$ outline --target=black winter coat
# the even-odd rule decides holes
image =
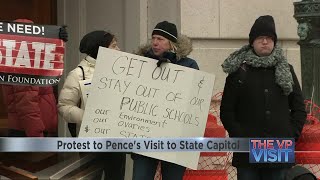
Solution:
[[[236,137],[257,138],[262,137],[285,138],[294,138],[297,140],[301,132],[306,119],[306,114],[304,100],[298,80],[292,66],[290,64],[290,69],[292,74],[294,83],[293,90],[288,97],[284,95],[280,86],[275,83],[275,67],[265,68],[255,68],[247,65],[243,68],[239,68],[236,72],[230,74],[226,79],[220,110],[221,121],[231,137]],[[232,165],[236,167],[289,167],[293,164],[249,164],[249,153],[234,153]]]

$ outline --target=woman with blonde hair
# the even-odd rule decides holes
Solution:
[[[157,24],[153,30],[152,35],[152,39],[151,44],[148,44],[140,49],[138,53],[140,55],[158,60],[157,64],[158,68],[163,63],[173,63],[177,65],[183,66],[195,69],[199,69],[199,68],[195,60],[187,57],[192,50],[192,45],[190,39],[185,36],[178,36],[176,25],[167,21],[164,21]],[[134,161],[133,176],[133,180],[153,180],[154,178],[157,167],[159,160],[141,155],[133,154],[132,158]],[[182,180],[186,168],[182,166],[172,163],[164,161],[160,161],[161,165],[162,176],[162,180]]]

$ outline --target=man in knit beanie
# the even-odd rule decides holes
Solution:
[[[177,28],[175,24],[167,21],[163,21],[158,23],[155,27],[152,32],[152,39],[151,44],[148,44],[141,48],[139,50],[138,54],[147,57],[158,60],[157,64],[158,68],[162,63],[173,63],[179,65],[185,66],[196,69],[199,69],[197,62],[190,58],[188,56],[192,50],[192,45],[191,41],[187,36],[183,35],[179,36]]]
[[[250,32],[249,37],[249,41],[250,45],[254,48],[255,53],[260,56],[265,56],[270,55],[274,48],[277,42],[277,37],[274,20],[272,16],[266,15],[267,16],[262,16],[257,19],[253,25]],[[255,45],[252,44],[256,43],[255,44]]]
[[[249,41],[250,45],[252,45],[255,39],[259,37],[260,36],[264,36],[272,38],[274,42],[275,45],[277,41],[277,36],[276,32],[275,23],[273,17],[269,15],[265,15],[267,16],[261,16],[257,19],[256,20],[251,29],[249,36]]]
[[[288,62],[281,49],[277,44],[277,36],[274,19],[269,15],[257,17],[251,29],[249,35],[249,44],[232,53],[222,64],[222,70],[228,74],[225,84],[220,109],[220,114],[221,120],[230,137],[259,138],[293,138],[298,139],[306,119],[306,113],[304,104],[304,100],[299,83],[293,68]],[[237,168],[237,180],[260,180],[264,179],[273,180],[284,180],[286,173],[293,164],[291,163],[249,163],[249,153],[235,153],[233,155],[232,165]]]
[[[159,35],[164,37],[171,41],[176,43],[177,41],[178,35],[176,25],[167,21],[163,21],[163,22],[158,23],[153,30],[152,35]]]

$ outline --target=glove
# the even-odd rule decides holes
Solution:
[[[162,57],[160,57],[158,63],[157,61],[157,66],[160,67],[162,63],[166,62],[170,62],[175,64],[177,62],[176,57],[176,53],[170,52],[164,52]]]
[[[63,40],[65,42],[69,41],[68,40],[68,34],[66,28],[68,26],[64,25],[60,28],[59,34],[59,38]]]
[[[164,52],[162,57],[169,60],[169,62],[176,64],[177,60],[176,57],[176,53],[168,51],[166,52]]]
[[[167,62],[171,62],[167,59],[162,57],[160,58],[159,59],[157,63],[157,67],[160,67],[162,63]]]
[[[147,51],[144,55],[146,57],[158,60],[157,65],[157,67],[160,67],[162,63],[167,62],[169,63],[170,62],[175,64],[177,62],[176,57],[176,53],[171,52],[167,51],[169,52],[165,52],[164,51],[163,56],[160,57],[153,54],[152,50]]]

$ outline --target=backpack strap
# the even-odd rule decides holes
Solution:
[[[82,66],[77,66],[82,70],[82,74],[83,78],[81,79],[85,80],[85,75],[84,70]],[[79,109],[81,106],[81,97],[78,105]]]
[[[78,66],[82,71],[83,80],[85,80],[85,75],[84,70],[82,66]]]
[[[76,123],[68,123],[68,128],[70,133],[72,137],[77,137],[76,130]],[[81,79],[85,80],[85,75],[84,70],[82,66],[77,66],[82,70],[82,74],[83,78]],[[81,97],[78,105],[79,108],[81,108],[81,102],[82,104],[81,99]]]

